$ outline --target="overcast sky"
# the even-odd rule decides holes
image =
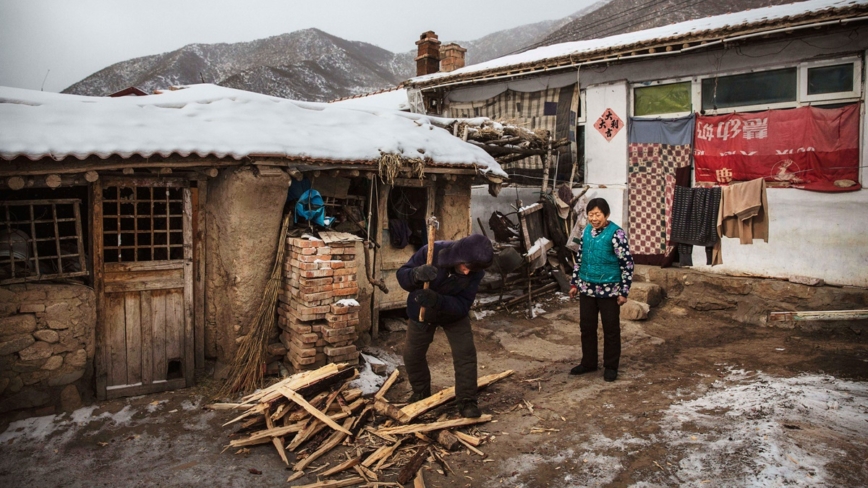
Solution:
[[[142,0],[0,0],[0,85],[39,90],[44,85],[44,90],[57,92],[109,65],[132,58],[172,51],[188,44],[248,41],[314,27],[348,40],[368,42],[393,52],[413,50],[419,35],[426,30],[434,30],[442,41],[473,40],[496,31],[538,21],[563,18],[598,0],[480,0],[464,2],[426,2],[418,0]]]

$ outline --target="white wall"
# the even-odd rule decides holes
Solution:
[[[832,284],[868,287],[868,190],[833,194],[781,188],[772,188],[767,191],[769,207],[769,243],[758,240],[750,245],[740,245],[738,239],[722,238],[723,265],[707,266],[704,248],[695,245],[693,256],[694,268],[709,272],[783,278],[798,276],[820,278]]]
[[[608,109],[612,109],[622,120],[625,125],[628,118],[628,84],[624,81],[601,85],[585,87],[586,92],[587,118],[585,134],[585,157],[586,163],[585,182],[593,186],[617,184],[623,185],[627,183],[627,151],[628,141],[626,125],[609,142],[592,126],[603,114]]]

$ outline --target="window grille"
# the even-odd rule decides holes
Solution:
[[[5,284],[71,278],[89,275],[83,243],[79,199],[50,199],[46,200],[1,201],[2,211],[0,226],[0,284]]]
[[[184,258],[183,221],[183,189],[175,187],[149,186],[137,187],[108,187],[103,190],[103,245],[105,262],[138,262],[179,260]]]

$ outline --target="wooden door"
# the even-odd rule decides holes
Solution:
[[[98,395],[102,398],[112,398],[150,393],[192,386],[195,367],[193,327],[193,241],[191,191],[186,181],[137,180],[133,183],[106,181],[97,195],[101,200],[94,213],[94,232],[102,237],[97,239],[94,264],[99,298],[97,384]]]

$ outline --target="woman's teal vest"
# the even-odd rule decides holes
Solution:
[[[610,221],[598,236],[593,236],[591,231],[592,225],[586,225],[583,235],[581,263],[579,274],[580,279],[585,282],[597,284],[608,283],[617,283],[621,281],[621,272],[619,262],[612,243],[615,232],[621,228]]]

